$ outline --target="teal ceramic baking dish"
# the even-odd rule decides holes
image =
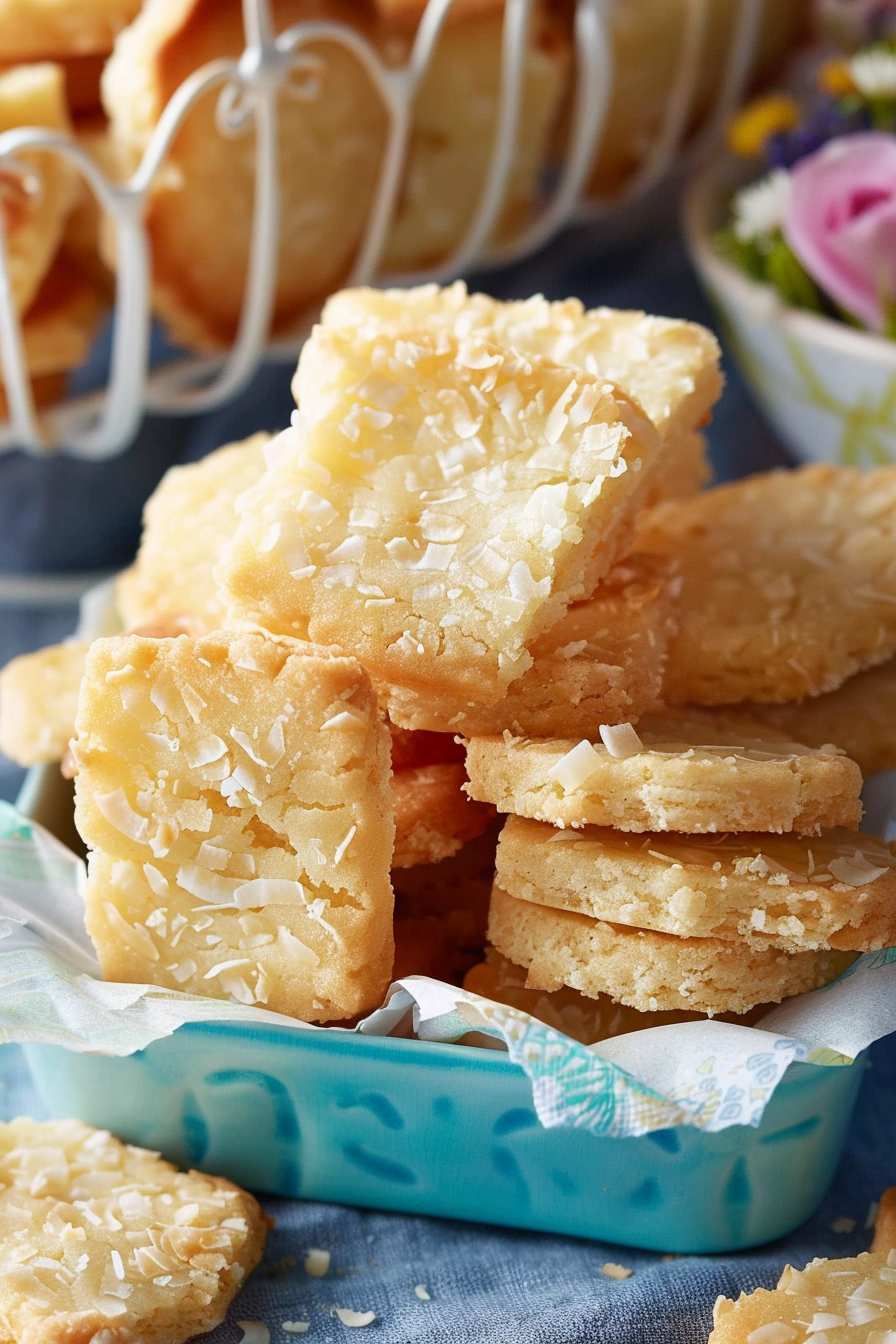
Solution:
[[[846,1068],[791,1064],[757,1127],[736,1126],[711,1134],[686,1126],[633,1138],[608,1138],[573,1128],[541,1128],[533,1109],[531,1087],[522,1069],[495,1051],[326,1030],[298,1033],[276,1027],[186,1025],[134,1055],[118,1059],[36,1044],[24,1048],[35,1082],[51,1115],[76,1117],[161,1152],[174,1161],[228,1176],[256,1191],[557,1232],[675,1253],[730,1252],[780,1237],[808,1218],[822,1199],[837,1166],[863,1071],[862,1058]]]

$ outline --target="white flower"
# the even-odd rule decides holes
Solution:
[[[885,47],[876,47],[857,53],[849,62],[848,67],[854,83],[861,93],[867,97],[896,97],[896,53]]]
[[[788,202],[791,185],[790,175],[786,170],[778,169],[737,193],[732,203],[734,218],[733,226],[735,235],[740,241],[745,242],[767,237],[782,225]]]

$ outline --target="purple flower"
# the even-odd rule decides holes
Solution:
[[[845,111],[839,103],[825,100],[819,103],[800,125],[792,130],[778,133],[768,138],[765,145],[766,159],[771,167],[789,169],[805,157],[816,152],[830,141],[838,137],[866,129],[870,126],[869,114],[863,109]]]
[[[843,137],[796,164],[791,175],[791,190],[783,225],[786,240],[806,271],[836,303],[875,331],[885,328],[885,305],[896,301],[896,134],[866,133]]]

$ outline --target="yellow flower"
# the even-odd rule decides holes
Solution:
[[[825,62],[820,66],[817,75],[818,86],[820,90],[834,97],[843,97],[856,91],[856,85],[848,61],[832,59]]]
[[[799,108],[793,99],[785,95],[769,95],[752,101],[734,117],[728,127],[727,142],[729,150],[738,156],[752,158],[761,155],[766,140],[776,133],[791,129],[798,124],[800,117]]]

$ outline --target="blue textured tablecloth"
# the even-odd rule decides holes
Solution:
[[[264,1320],[274,1341],[287,1341],[282,1321],[310,1320],[309,1341],[342,1341],[347,1330],[331,1312],[334,1305],[377,1314],[366,1333],[380,1344],[507,1344],[698,1344],[707,1338],[715,1296],[773,1284],[785,1262],[804,1263],[816,1255],[851,1255],[868,1246],[867,1210],[885,1186],[896,1183],[896,1037],[874,1047],[848,1146],[832,1190],[816,1218],[784,1242],[735,1257],[686,1257],[674,1260],[604,1244],[286,1200],[266,1202],[277,1222],[264,1259],[209,1344],[230,1344],[240,1338],[237,1319]],[[292,404],[286,371],[264,370],[237,404],[197,422],[155,421],[148,423],[135,450],[99,468],[59,458],[42,465],[15,453],[0,459],[0,570],[115,567],[128,561],[137,542],[141,501],[170,463],[197,458],[222,442],[286,424]],[[607,303],[712,322],[674,233],[595,256],[590,230],[571,231],[538,258],[482,281],[482,287],[507,298],[542,291],[552,298],[578,294],[587,304]],[[787,461],[728,365],[729,384],[710,431],[714,466],[722,480]],[[20,651],[61,637],[72,628],[73,611],[19,612],[0,609],[0,662]],[[36,1104],[16,1047],[0,1047],[2,1116],[34,1111]],[[332,1271],[322,1280],[306,1276],[301,1261],[310,1247],[331,1251]],[[600,1274],[607,1260],[635,1270],[630,1278],[617,1282]],[[19,778],[10,770],[0,774],[0,796],[11,796]],[[431,1297],[424,1302],[414,1292],[422,1283]],[[625,1141],[619,1141],[619,1162],[625,1162]]]

